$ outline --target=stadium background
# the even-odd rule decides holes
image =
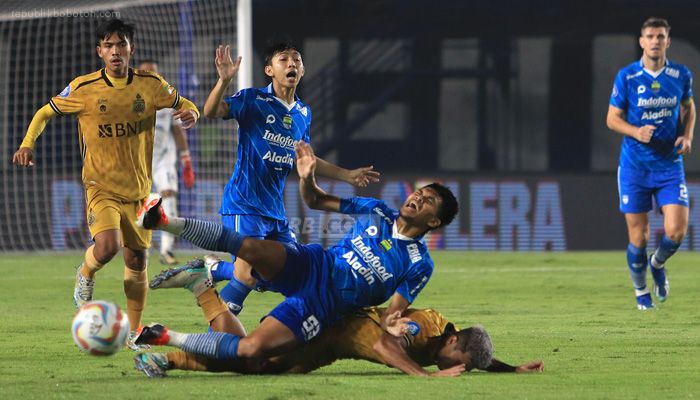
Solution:
[[[459,194],[462,210],[457,221],[445,231],[427,238],[433,248],[472,250],[532,250],[621,249],[627,244],[624,221],[618,211],[615,177],[620,136],[606,129],[604,116],[615,71],[641,56],[637,41],[639,26],[649,15],[667,17],[672,25],[670,58],[700,72],[700,50],[695,26],[700,14],[700,4],[692,1],[592,1],[585,3],[548,1],[454,2],[388,1],[254,0],[252,10],[252,60],[253,84],[265,85],[260,52],[268,38],[286,32],[300,45],[307,71],[298,93],[313,109],[312,142],[321,156],[344,166],[373,165],[383,173],[383,183],[360,192],[345,184],[322,183],[338,195],[378,195],[394,205],[418,183],[439,179],[446,182]],[[137,25],[135,62],[149,57],[159,60],[162,75],[200,106],[217,77],[212,56],[218,43],[237,44],[236,1],[123,1],[106,5],[92,1],[48,2],[32,1],[3,1],[0,13],[0,148],[6,159],[0,166],[0,219],[9,227],[0,231],[0,250],[84,249],[89,239],[85,217],[75,119],[63,118],[52,120],[37,144],[37,166],[27,170],[14,167],[9,162],[34,113],[74,77],[102,67],[94,52],[94,29],[102,18],[115,14]],[[203,119],[189,135],[198,181],[193,190],[180,189],[181,214],[216,220],[222,191],[236,161],[234,123]],[[294,178],[290,178],[285,199],[290,220],[306,241],[332,242],[342,231],[344,220],[303,209],[298,197]],[[693,155],[685,159],[691,197],[690,229],[682,247],[692,250],[700,249],[700,211],[694,206],[700,193],[700,157]],[[659,213],[652,216],[652,248],[663,224]]]

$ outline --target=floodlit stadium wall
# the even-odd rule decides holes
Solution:
[[[483,251],[557,251],[625,248],[627,241],[623,215],[618,212],[618,200],[615,177],[591,175],[559,176],[472,176],[465,178],[438,176],[382,176],[382,183],[360,190],[345,183],[321,181],[320,186],[325,190],[341,197],[357,195],[379,197],[395,208],[416,188],[434,181],[442,182],[451,188],[460,201],[460,213],[453,223],[445,229],[428,235],[426,239],[431,248],[439,249]],[[47,194],[41,207],[50,211],[47,221],[30,221],[32,226],[46,225],[46,229],[35,232],[36,236],[47,236],[42,248],[58,250],[86,247],[89,239],[85,218],[83,191],[81,184],[75,180],[58,180],[50,182],[36,182],[33,186]],[[352,224],[352,218],[347,216],[310,210],[303,203],[298,192],[298,181],[291,176],[287,184],[285,202],[290,225],[302,241],[330,245],[336,242]],[[196,185],[193,195],[181,197],[190,216],[219,222],[218,210],[225,182],[201,180]],[[700,198],[700,180],[689,180],[688,187],[691,198],[690,227],[681,249],[700,250],[700,211],[695,205],[695,199]],[[654,247],[663,233],[663,218],[657,210],[650,214],[652,235],[650,247]],[[26,244],[6,230],[0,237],[0,247],[5,250],[26,248]],[[188,245],[180,242],[181,248]]]

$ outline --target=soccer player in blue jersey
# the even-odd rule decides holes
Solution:
[[[243,89],[232,96],[224,98],[224,93],[239,69],[241,56],[233,62],[229,46],[217,48],[215,62],[219,78],[204,106],[204,115],[211,118],[236,119],[239,125],[238,157],[232,177],[226,185],[220,210],[223,224],[246,236],[289,243],[296,241],[286,218],[283,200],[285,180],[294,163],[294,144],[300,141],[310,142],[311,109],[296,96],[296,89],[305,71],[300,52],[292,43],[274,43],[267,49],[265,59],[265,73],[272,80],[268,87]],[[219,261],[212,270],[214,280],[229,280],[229,284],[221,291],[221,295],[234,313],[239,314],[244,300],[257,282],[250,274],[251,266],[243,260],[237,258],[235,264]],[[378,180],[379,175],[371,166],[352,170],[341,168],[317,158],[318,175],[342,181],[361,187]]]
[[[393,210],[380,200],[368,198],[341,199],[326,193],[317,186],[315,180],[316,159],[310,146],[304,142],[296,144],[297,168],[300,178],[300,191],[305,202],[312,208],[351,214],[356,217],[355,225],[338,244],[326,250],[315,244],[305,245],[247,238],[231,229],[215,223],[182,218],[169,218],[163,212],[156,194],[153,202],[147,202],[140,212],[138,223],[147,229],[165,230],[182,237],[198,246],[209,250],[229,252],[251,263],[255,276],[263,280],[264,284],[286,297],[250,335],[244,337],[222,332],[188,335],[164,330],[155,335],[144,330],[141,339],[153,344],[165,344],[177,346],[188,352],[218,359],[246,358],[253,364],[294,349],[298,344],[307,342],[344,315],[362,307],[377,305],[391,298],[389,306],[381,319],[382,327],[395,336],[401,336],[407,327],[406,319],[398,318],[425,286],[433,272],[433,264],[422,237],[426,232],[449,224],[458,211],[457,201],[449,189],[435,182],[410,194],[399,210]],[[163,272],[151,281],[151,287],[188,287],[197,297],[212,285],[206,267],[194,268],[185,266]]]
[[[620,201],[620,209],[625,215],[630,243],[627,250],[627,259],[639,310],[646,310],[654,307],[646,282],[646,270],[649,263],[654,283],[653,290],[659,302],[665,301],[669,290],[664,264],[677,251],[688,228],[689,201],[683,166],[683,156],[691,151],[696,114],[692,92],[692,74],[685,66],[672,62],[666,58],[666,52],[670,44],[670,26],[664,18],[649,18],[642,26],[639,43],[644,52],[641,59],[621,69],[616,76],[607,116],[607,126],[614,131],[624,135],[618,172],[618,182]],[[646,247],[650,233],[648,213],[652,208],[652,195],[663,213],[665,234],[656,250],[647,258]]]

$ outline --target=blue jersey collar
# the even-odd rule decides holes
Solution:
[[[262,89],[261,90],[265,93],[270,94],[276,97],[275,93],[274,92],[272,83],[269,84],[269,85]],[[296,101],[300,101],[300,99],[296,93],[295,92],[294,99]]]

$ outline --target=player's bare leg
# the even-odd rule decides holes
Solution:
[[[646,245],[649,239],[649,223],[647,213],[626,213],[625,217],[628,229],[629,243],[627,251],[627,261],[634,289],[637,302],[637,308],[640,310],[646,310],[654,307],[649,290],[646,283],[647,263]]]
[[[75,306],[79,307],[92,300],[95,280],[95,274],[116,255],[120,247],[120,241],[119,230],[112,229],[96,233],[94,239],[95,243],[86,250],[84,260],[77,269],[73,298]]]
[[[650,256],[649,261],[654,282],[653,291],[660,303],[666,300],[670,288],[665,267],[666,261],[678,250],[687,231],[688,227],[689,209],[683,205],[669,204],[662,207],[664,218],[664,226],[665,234],[654,253]]]
[[[226,333],[214,332],[203,334],[185,334],[173,331],[161,325],[155,325],[144,328],[136,340],[138,344],[168,345],[177,347],[189,353],[220,360],[235,360],[241,358],[245,359],[248,371],[253,372],[261,370],[269,358],[283,354],[295,349],[298,344],[296,337],[288,327],[273,317],[267,317],[262,322],[259,327],[248,336],[242,337]]]

